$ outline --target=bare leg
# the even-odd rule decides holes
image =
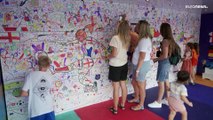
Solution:
[[[192,68],[191,78],[191,82],[194,83],[195,77],[195,70],[194,72],[195,67]]]
[[[122,92],[122,98],[121,105],[124,106],[125,106],[127,96],[127,92],[126,81],[120,81],[120,84]]]
[[[146,81],[141,82],[137,81],[137,83],[139,90],[139,100],[140,100],[139,104],[133,107],[130,108],[133,110],[143,110],[144,106],[144,104],[146,93],[145,89],[146,85]]]
[[[139,89],[137,83],[138,82],[134,79],[133,78],[132,83],[135,94],[135,96],[133,100],[131,101],[135,101],[139,99]]]
[[[182,113],[181,111],[182,118],[181,116],[182,120],[187,120],[187,111],[183,111]]]
[[[119,82],[112,82],[113,88],[113,99],[114,109],[117,110],[118,109],[119,95]]]
[[[195,79],[195,73],[193,73],[192,76],[192,80],[194,83]]]
[[[174,118],[176,114],[176,112],[170,109],[170,112],[168,120],[174,120]]]
[[[157,102],[160,103],[161,103],[164,93],[164,88],[165,90],[164,86],[164,82],[158,82],[158,87],[159,91],[158,89],[158,95]]]
[[[169,80],[165,81],[165,87],[166,91],[170,88]],[[166,92],[166,96],[168,99],[169,96],[167,92]]]
[[[146,85],[146,81],[142,81],[144,82],[138,82],[139,91],[140,101],[139,106],[144,106],[144,103],[146,95],[146,88],[145,90]]]

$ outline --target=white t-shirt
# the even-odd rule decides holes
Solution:
[[[151,55],[150,55],[152,51],[152,43],[150,38],[142,38],[139,42],[136,48],[135,49],[134,53],[133,54],[132,63],[135,65],[139,64],[138,63],[139,56],[140,52],[145,52],[146,53],[145,56],[144,61],[149,61],[151,59]]]
[[[114,57],[110,59],[109,64],[109,65],[117,67],[125,65],[127,62],[127,49],[125,49],[122,45],[122,43],[118,35],[117,35],[113,36],[113,37],[110,42],[109,45],[114,47],[117,48],[117,54],[118,52],[117,56]]]
[[[187,89],[185,86],[185,85],[178,83],[176,81],[174,82],[173,82],[170,84],[171,96],[176,97],[174,98],[180,99],[181,94],[183,96],[188,96]]]
[[[26,78],[26,80],[24,85],[22,89],[24,91],[29,91],[29,95],[28,110],[29,113],[28,113],[31,118],[34,117],[42,115],[53,111],[53,100],[51,95],[50,94],[50,90],[52,86],[53,77],[47,72],[37,71],[33,71],[35,72],[31,72]]]

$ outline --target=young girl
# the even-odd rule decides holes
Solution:
[[[193,47],[191,48],[192,50],[192,76],[191,76],[193,80],[195,80],[196,68],[197,68],[199,53],[199,48],[198,43],[193,43]]]
[[[185,107],[184,104],[185,103],[191,107],[193,107],[193,106],[192,102],[189,101],[186,96],[188,96],[187,90],[185,86],[183,85],[186,84],[187,84],[190,77],[188,76],[190,76],[188,72],[186,71],[179,71],[177,75],[177,81],[171,83],[170,88],[171,89],[168,89],[167,93],[169,97],[168,96],[168,101],[170,109],[170,113],[168,118],[169,120],[173,120],[175,118],[176,112],[180,112],[182,116],[182,120],[187,120],[187,112]]]
[[[192,59],[191,61],[192,57],[192,50],[191,49],[193,45],[192,43],[187,43],[185,50],[183,61],[182,65],[181,70],[187,71],[191,76],[192,74]],[[191,77],[191,81],[190,81],[193,85],[194,83],[194,82],[192,78]]]

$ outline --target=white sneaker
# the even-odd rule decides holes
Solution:
[[[162,104],[157,102],[158,101],[154,101],[153,103],[148,104],[148,107],[153,108],[161,108],[162,106]]]
[[[167,99],[164,98],[162,101],[162,104],[164,104],[168,106],[168,102]]]

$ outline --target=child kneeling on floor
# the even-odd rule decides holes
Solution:
[[[185,103],[191,107],[193,107],[192,101],[191,103],[187,98],[188,94],[187,91],[187,87],[186,89],[185,84],[188,84],[190,78],[190,74],[186,71],[179,71],[177,74],[177,81],[171,83],[170,88],[169,90],[168,88],[168,101],[170,109],[169,120],[173,120],[176,114],[176,112],[180,112],[182,116],[182,120],[187,120],[187,112],[185,107],[184,104]]]
[[[38,59],[38,61],[39,71],[34,71],[29,74],[26,78],[25,84],[24,85],[22,89],[21,96],[29,96],[28,107],[28,112],[30,119],[31,120],[55,120],[55,115],[53,109],[53,100],[51,95],[50,94],[50,89],[51,91],[53,77],[47,71],[50,66],[51,60],[46,56],[40,56]]]

